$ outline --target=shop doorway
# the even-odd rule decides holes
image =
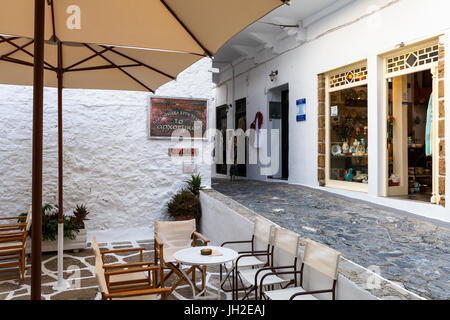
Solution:
[[[227,114],[228,106],[224,105],[216,108],[216,129],[221,132],[221,137],[216,137],[216,141],[215,152],[220,152],[222,155],[222,159],[221,163],[216,163],[216,174],[222,174],[227,175],[226,152],[226,141],[225,136],[226,138],[227,122]]]
[[[242,129],[244,133],[246,132],[247,128],[246,129],[247,124],[246,113],[246,98],[235,101],[236,108],[235,117],[235,129]],[[245,163],[237,164],[236,169],[236,176],[243,177],[247,177],[247,165],[246,167],[247,162],[248,146],[248,140],[245,136]],[[237,158],[237,150],[234,157]]]
[[[435,167],[433,163],[433,142],[438,137],[433,137],[434,129],[433,113],[435,109],[433,105],[433,76],[430,70],[426,70],[387,79],[388,93],[388,108],[387,112],[388,118],[387,128],[388,176],[388,195],[402,199],[430,202],[433,195],[433,171]]]
[[[277,173],[268,177],[269,179],[288,180],[289,178],[289,89],[287,84],[270,90],[269,99],[269,116],[270,128],[271,130],[275,129],[279,130],[279,162],[280,166]],[[270,148],[274,150],[276,149]]]

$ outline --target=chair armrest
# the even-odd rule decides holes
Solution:
[[[26,223],[11,223],[7,224],[0,224],[0,229],[5,228],[18,227],[22,227],[26,226]]]
[[[18,217],[4,217],[0,218],[0,222],[2,220],[13,220],[26,219],[26,216],[21,217],[17,216]]]
[[[252,254],[250,255],[257,254],[268,254],[268,251],[266,250],[260,250],[256,251],[240,251],[237,253],[242,254]]]
[[[128,248],[122,249],[108,250],[99,252],[102,254],[102,255],[114,253],[127,252],[131,252],[144,251],[145,249],[146,248],[139,247],[137,248]]]
[[[295,294],[291,296],[289,300],[293,300],[295,297],[303,295],[321,294],[322,293],[332,293],[333,291],[333,289],[328,289],[326,290],[320,290],[308,291],[296,293]]]
[[[137,290],[125,291],[114,293],[104,294],[105,298],[122,298],[129,297],[146,295],[153,294],[161,294],[170,292],[170,288],[163,287],[165,288],[154,288]]]
[[[211,241],[205,237],[205,236],[198,232],[194,232],[193,234],[193,238],[194,246],[196,246],[196,240],[198,239],[202,240],[204,246],[205,245],[209,245],[207,244]]]
[[[299,271],[293,271],[275,272],[271,272],[264,275],[263,276],[260,281],[260,287],[259,285],[260,291],[260,297],[262,297],[262,293],[263,283],[265,278],[271,275],[278,275],[276,276],[283,275],[288,275],[290,274],[295,275],[300,274],[304,271],[300,270],[297,270]],[[293,266],[289,267],[285,267],[288,268],[292,268]],[[272,268],[275,269],[275,268],[276,267]]]
[[[251,243],[254,241],[250,240],[245,240],[241,241],[228,241],[221,244],[221,248],[222,247],[229,244],[238,244]]]
[[[155,270],[159,270],[159,267],[157,266],[148,266],[150,267],[135,268],[131,269],[127,269],[111,271],[105,271],[105,276],[117,275],[135,273]]]
[[[106,270],[110,269],[127,268],[131,267],[148,266],[152,266],[156,264],[152,261],[144,261],[142,262],[133,262],[122,264],[117,264],[103,265],[103,268]]]
[[[7,233],[0,233],[0,242],[17,241],[22,241],[24,236],[24,232],[9,232]]]

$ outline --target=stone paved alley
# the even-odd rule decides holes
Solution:
[[[423,220],[398,211],[365,202],[350,199],[319,190],[282,183],[267,183],[258,181],[240,180],[232,182],[222,179],[214,179],[212,187],[281,226],[294,231],[305,237],[324,243],[338,250],[347,258],[365,267],[378,266],[383,277],[402,284],[407,289],[429,299],[450,299],[450,225],[445,223],[437,223]]]

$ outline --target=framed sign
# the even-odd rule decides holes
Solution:
[[[170,139],[175,131],[184,129],[188,132],[190,137],[194,138],[203,138],[207,127],[207,100],[182,98],[150,97],[149,128],[149,137],[159,139]]]

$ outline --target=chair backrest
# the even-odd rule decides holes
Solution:
[[[100,259],[101,261],[101,254],[99,248],[98,243],[95,236],[94,236],[92,240],[92,246],[95,256],[96,259]]]
[[[196,228],[196,219],[184,221],[155,221],[154,231],[159,237],[166,247],[170,248],[185,248],[191,246],[191,235],[195,232]]]
[[[27,214],[26,221],[26,231],[29,232],[31,227],[32,221],[32,205],[31,207],[30,205],[29,210]]]
[[[303,258],[303,263],[329,277],[335,280],[337,279],[338,271],[338,266],[340,258],[340,252],[337,251],[325,245],[308,239]]]
[[[255,219],[254,226],[254,230],[253,234],[255,238],[255,240],[261,241],[263,243],[267,244],[271,244],[274,224],[267,220],[257,217]]]
[[[96,257],[95,262],[94,272],[97,279],[100,290],[103,294],[108,294],[109,292],[106,281],[104,273],[103,263],[101,258],[97,258]]]
[[[282,251],[290,256],[294,258],[298,258],[298,252],[300,240],[300,236],[292,231],[283,228],[277,227],[274,230],[273,246],[276,251]]]

